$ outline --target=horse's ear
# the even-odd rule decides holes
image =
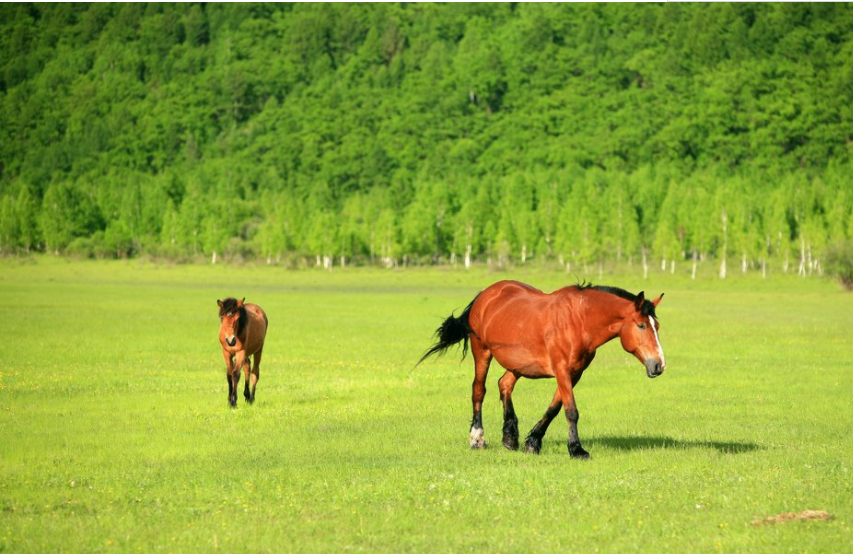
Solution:
[[[638,312],[641,311],[645,301],[644,292],[645,291],[641,291],[637,296],[635,302],[635,307]]]
[[[664,295],[664,293],[660,293],[662,294],[656,299],[652,302],[655,307],[657,307]]]
[[[217,303],[220,308],[224,307],[223,306],[223,302],[221,300],[217,300]]]
[[[243,306],[245,300],[245,296],[244,298],[237,302],[237,307],[239,308]]]

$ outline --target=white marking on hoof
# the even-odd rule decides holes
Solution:
[[[469,435],[470,447],[473,449],[483,449],[486,445],[484,437],[484,428],[476,428],[472,427]]]

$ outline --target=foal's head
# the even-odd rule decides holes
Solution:
[[[666,367],[665,359],[658,333],[660,326],[655,313],[655,309],[662,299],[663,294],[653,301],[645,300],[644,292],[640,292],[633,301],[633,309],[622,323],[620,334],[622,346],[628,352],[633,354],[645,365],[648,377],[653,378],[663,373]]]
[[[216,300],[219,307],[219,316],[221,321],[220,334],[220,338],[225,340],[228,345],[234,347],[237,341],[237,338],[246,322],[247,317],[244,305],[245,298],[238,300],[234,298],[226,298],[224,301]]]

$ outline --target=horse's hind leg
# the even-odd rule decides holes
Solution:
[[[529,433],[525,441],[525,452],[538,454],[541,449],[542,440],[551,422],[561,410],[563,404],[562,397],[558,388],[551,403],[542,418]]]
[[[472,397],[473,415],[469,437],[470,447],[473,449],[482,449],[486,447],[482,422],[482,405],[486,390],[485,383],[492,357],[490,351],[484,346],[480,340],[472,336],[471,341],[471,348],[475,364],[475,376],[472,385]]]
[[[502,444],[508,449],[513,450],[518,450],[518,421],[514,409],[511,397],[517,378],[512,372],[507,371],[499,382],[500,397],[503,405],[504,413],[503,436]]]

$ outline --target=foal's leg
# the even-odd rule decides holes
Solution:
[[[236,389],[232,379],[233,358],[230,352],[223,349],[223,356],[225,360],[226,368],[226,378],[228,385],[228,400],[231,407],[236,407]]]
[[[529,433],[525,441],[525,452],[538,454],[541,449],[542,440],[551,422],[559,412],[563,404],[559,389],[557,389],[555,393],[552,401],[542,418],[537,423]]]
[[[247,402],[251,403],[253,400],[250,389],[250,358],[247,356],[244,360],[242,368],[245,379],[244,388],[244,397]]]
[[[486,390],[485,382],[492,357],[490,351],[484,346],[480,340],[472,336],[471,341],[471,348],[475,364],[475,376],[472,385],[472,395],[473,415],[469,437],[470,447],[473,449],[482,449],[486,447],[486,443],[484,437],[484,430],[482,424],[482,403],[485,396]]]
[[[241,351],[236,354],[233,365],[230,370],[229,400],[231,407],[236,407],[237,401],[237,393],[241,370],[246,362],[245,351]]]
[[[255,399],[256,386],[259,379],[259,368],[262,355],[262,348],[255,353],[253,357],[253,366],[251,372],[251,387],[250,394],[247,398],[248,402],[252,403]],[[248,387],[249,376],[247,373],[247,391],[249,390]]]
[[[508,449],[513,450],[518,450],[518,421],[513,406],[511,396],[518,377],[511,372],[507,371],[499,382],[500,397],[503,405],[504,413],[503,436],[502,444]]]

